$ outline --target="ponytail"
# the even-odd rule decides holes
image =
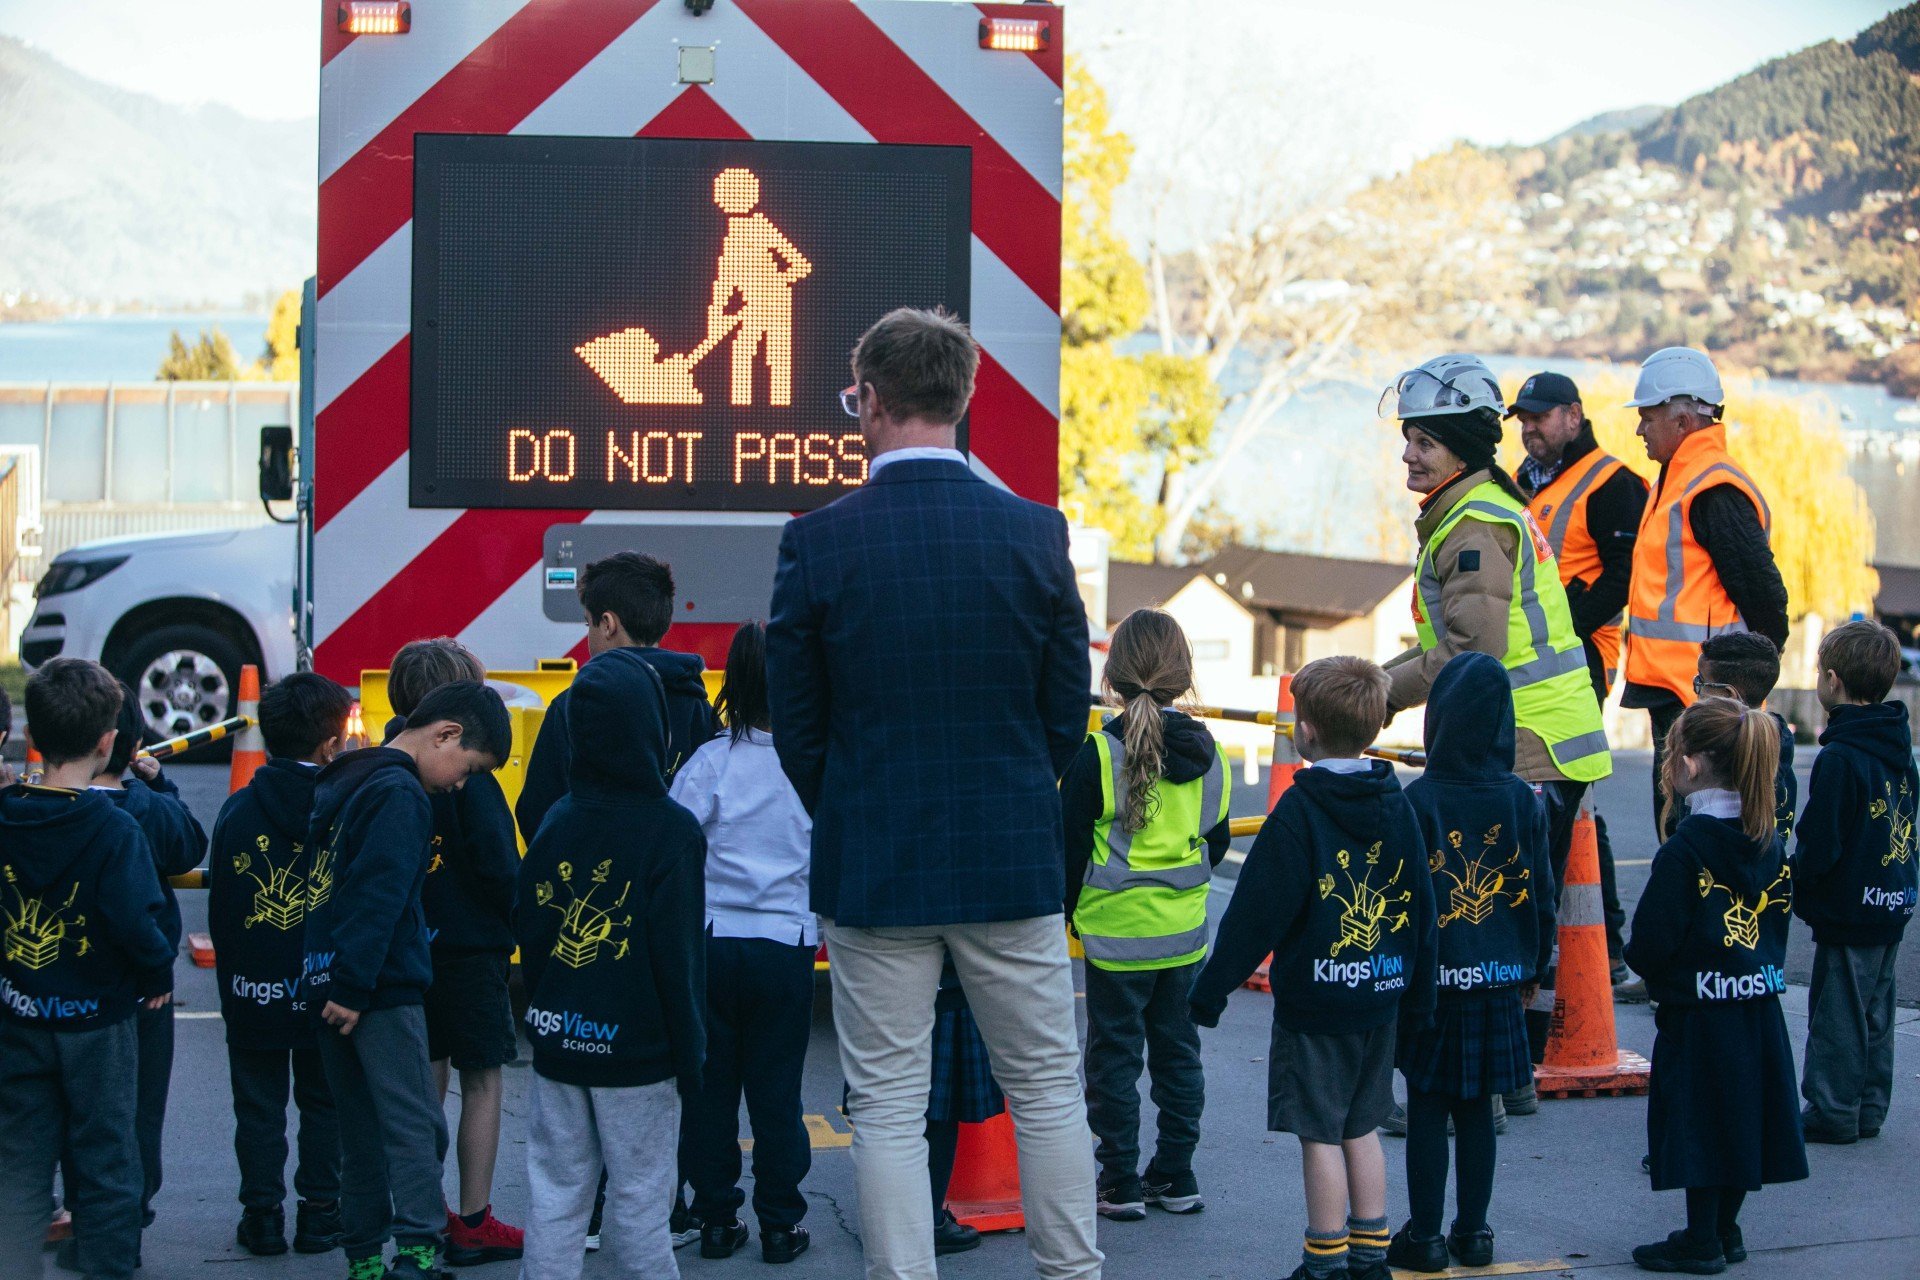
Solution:
[[[1766,841],[1776,834],[1775,780],[1780,750],[1778,732],[1766,712],[1744,707],[1734,747],[1733,775],[1742,803],[1742,829],[1756,843]]]
[[[1141,830],[1158,814],[1157,784],[1164,770],[1165,731],[1161,712],[1192,687],[1192,655],[1186,636],[1171,616],[1157,610],[1141,609],[1129,614],[1113,632],[1103,680],[1109,695],[1122,700],[1124,724],[1123,827],[1132,833]]]
[[[1729,698],[1701,698],[1682,713],[1667,734],[1664,776],[1660,780],[1666,796],[1662,819],[1669,823],[1677,800],[1675,783],[1685,756],[1704,758],[1715,779],[1740,795],[1742,831],[1760,847],[1776,836],[1775,781],[1780,751],[1778,733],[1768,715]]]

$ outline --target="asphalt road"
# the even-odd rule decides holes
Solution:
[[[1210,1101],[1196,1167],[1209,1205],[1203,1214],[1102,1224],[1100,1238],[1112,1277],[1248,1278],[1285,1276],[1297,1264],[1304,1211],[1295,1140],[1265,1131],[1265,1081],[1270,997],[1242,990],[1205,1043]],[[1547,1102],[1538,1117],[1514,1119],[1501,1143],[1492,1217],[1500,1268],[1487,1274],[1612,1278],[1634,1275],[1629,1250],[1682,1224],[1681,1196],[1649,1192],[1638,1163],[1644,1148],[1644,1099]],[[1911,946],[1901,972],[1902,1024],[1897,1037],[1895,1103],[1881,1138],[1849,1148],[1811,1148],[1812,1179],[1752,1197],[1744,1216],[1752,1261],[1733,1272],[1745,1280],[1920,1277],[1920,1223],[1911,1165],[1920,1147],[1920,1014],[1911,1010],[1920,982]],[[212,973],[183,961],[179,969],[180,1022],[166,1153],[167,1177],[144,1248],[145,1280],[216,1276],[337,1277],[345,1271],[340,1255],[254,1260],[233,1245],[237,1182],[223,1036]],[[794,1279],[861,1274],[848,1129],[835,1110],[842,1087],[825,984],[818,990],[805,1096],[815,1138],[814,1167],[806,1183],[815,1248],[789,1270]],[[1609,820],[1629,912],[1643,884],[1654,848],[1646,754],[1620,758],[1620,775],[1598,787],[1598,804]],[[523,1222],[527,1199],[524,1155],[527,1069],[523,1060],[507,1071],[507,1114],[495,1196],[497,1212],[508,1221]],[[989,1237],[978,1251],[942,1260],[942,1274],[956,1279],[1033,1275],[1024,1239],[1014,1233]],[[225,791],[225,766],[179,766],[174,774],[209,827]],[[726,1262],[704,1261],[690,1247],[678,1256],[689,1280],[762,1273],[756,1244]],[[1650,1012],[1642,1005],[1617,1011],[1623,1046],[1650,1053],[1654,1028]],[[1389,1139],[1390,1212],[1396,1228],[1406,1213],[1400,1146]],[[1795,987],[1785,1001],[1796,1046],[1805,1038],[1805,988]],[[1234,813],[1256,813],[1264,806],[1264,784],[1239,790]],[[204,896],[182,894],[189,930],[204,928]],[[615,1259],[604,1253],[587,1259],[587,1277],[620,1276]],[[1809,951],[1797,925],[1793,976],[1803,982]],[[1215,883],[1216,911],[1233,889],[1231,863]],[[493,1264],[468,1274],[510,1280],[516,1264]]]

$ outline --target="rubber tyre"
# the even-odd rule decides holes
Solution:
[[[229,697],[221,719],[237,714],[238,689],[240,668],[247,660],[235,643],[222,633],[194,624],[179,624],[156,629],[134,640],[109,668],[116,677],[128,685],[138,688],[141,676],[152,661],[169,651],[186,650],[202,654],[216,664],[227,681]],[[233,744],[230,739],[194,750],[176,758],[180,763],[220,763],[230,759]],[[145,739],[150,743],[163,740],[163,736],[149,729]]]

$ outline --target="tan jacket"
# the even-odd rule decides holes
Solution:
[[[1507,651],[1518,545],[1510,529],[1468,518],[1456,525],[1433,558],[1440,581],[1440,616],[1431,619],[1438,643],[1430,650],[1411,649],[1386,664],[1392,682],[1389,694],[1390,713],[1423,705],[1438,674],[1455,655],[1476,650],[1502,661]],[[1415,524],[1422,554],[1445,517],[1469,492],[1492,477],[1482,469],[1455,479],[1426,502]],[[1517,727],[1515,773],[1531,783],[1564,779],[1541,738],[1528,728]],[[1471,565],[1477,552],[1477,568],[1460,571],[1462,552]]]

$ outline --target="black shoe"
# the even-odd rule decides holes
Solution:
[[[1858,1136],[1860,1140],[1865,1140],[1879,1137],[1881,1130],[1881,1126],[1876,1125],[1871,1127],[1863,1126],[1859,1129]]]
[[[796,1226],[789,1228],[762,1228],[762,1250],[763,1260],[768,1263],[781,1264],[790,1263],[806,1252],[810,1246],[810,1234],[803,1226]]]
[[[239,1245],[255,1256],[277,1256],[287,1252],[284,1211],[279,1205],[265,1208],[250,1208],[245,1210],[236,1230],[236,1240]]]
[[[1103,1178],[1098,1187],[1097,1212],[1100,1216],[1119,1221],[1137,1221],[1145,1218],[1145,1201],[1140,1178],[1133,1175],[1120,1175],[1109,1180]]]
[[[1387,1261],[1382,1260],[1357,1268],[1350,1266],[1345,1274],[1346,1280],[1393,1280],[1392,1269]]]
[[[1690,1240],[1685,1230],[1671,1232],[1665,1241],[1638,1247],[1633,1250],[1633,1260],[1642,1269],[1655,1272],[1715,1275],[1725,1271],[1727,1262],[1717,1239],[1706,1245],[1697,1244]]]
[[[672,1245],[675,1250],[697,1242],[702,1238],[703,1222],[686,1207],[676,1204],[670,1216],[670,1232]],[[604,1202],[598,1200],[593,1225],[594,1236],[598,1236],[600,1217],[600,1207]]]
[[[1205,1204],[1200,1194],[1196,1178],[1190,1169],[1179,1173],[1162,1173],[1151,1162],[1141,1181],[1143,1200],[1173,1214],[1192,1214],[1204,1210]]]
[[[1425,1238],[1415,1234],[1412,1222],[1407,1222],[1390,1240],[1386,1257],[1388,1264],[1393,1267],[1427,1273],[1444,1272],[1449,1266],[1447,1240],[1438,1234]]]
[[[747,1244],[750,1238],[748,1227],[736,1219],[725,1223],[707,1223],[703,1225],[700,1246],[700,1256],[709,1259],[725,1259]]]
[[[327,1252],[339,1247],[344,1234],[338,1201],[302,1201],[297,1205],[293,1250],[303,1254],[315,1254]]]
[[[1650,1153],[1644,1154],[1640,1162],[1640,1168],[1643,1175],[1651,1176],[1651,1158]]]
[[[453,1273],[435,1266],[435,1260],[438,1250],[433,1244],[398,1246],[395,1256],[386,1273],[386,1280],[453,1280]]]
[[[936,1223],[934,1231],[934,1245],[936,1256],[966,1252],[978,1247],[981,1242],[981,1233],[976,1229],[959,1222],[950,1211],[943,1211],[941,1219]]]
[[[1805,1142],[1829,1145],[1852,1145],[1860,1139],[1858,1133],[1847,1133],[1819,1125],[1809,1123],[1804,1126],[1803,1134]]]
[[[1462,1231],[1456,1221],[1452,1226],[1446,1240],[1447,1249],[1462,1266],[1470,1268],[1480,1268],[1490,1266],[1493,1259],[1493,1242],[1496,1235],[1490,1227],[1483,1227],[1469,1231]]]
[[[1744,1243],[1743,1234],[1738,1224],[1718,1234],[1723,1254],[1727,1263],[1731,1264],[1744,1263],[1749,1258]]]

